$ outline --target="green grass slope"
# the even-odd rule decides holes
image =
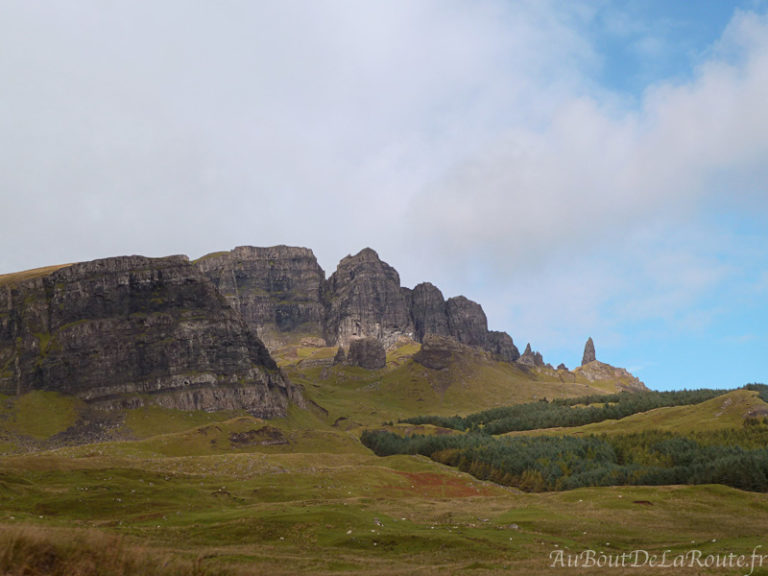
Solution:
[[[581,436],[595,434],[628,434],[656,430],[683,434],[695,432],[741,428],[748,419],[758,416],[762,417],[768,413],[768,404],[760,399],[757,392],[740,389],[698,404],[686,406],[660,408],[617,420],[609,420],[577,427],[559,428],[521,432],[512,432],[507,435],[567,434],[573,436]]]
[[[553,572],[552,552],[594,550],[611,553],[641,549],[660,554],[665,550],[681,554],[692,550],[746,554],[762,542],[768,527],[768,497],[715,486],[682,487],[582,489],[564,493],[526,494],[498,487],[419,457],[377,457],[362,453],[238,453],[148,457],[121,454],[117,444],[106,444],[88,453],[69,448],[49,453],[2,458],[0,478],[0,542],[42,541],[62,555],[98,556],[92,541],[110,542],[121,550],[124,561],[141,556],[146,574],[178,574],[181,566],[196,574],[507,574],[511,573],[546,574]],[[106,564],[100,575],[135,573]],[[576,574],[614,573],[614,569],[572,571]],[[673,568],[653,570],[660,575],[680,573]]]
[[[275,574],[362,574],[552,574],[559,551],[577,554],[587,549],[611,555],[640,549],[652,554],[688,554],[693,550],[706,554],[750,554],[768,532],[768,495],[712,486],[590,488],[558,493],[530,494],[488,483],[419,456],[376,457],[358,443],[359,428],[332,423],[333,414],[292,408],[287,418],[265,421],[242,414],[181,413],[153,407],[127,412],[121,426],[136,440],[105,442],[0,458],[0,570],[10,574],[78,573],[83,574]],[[689,414],[691,424],[701,413],[736,426],[745,410],[762,408],[751,393],[740,391],[718,399],[719,405],[697,405],[698,415]],[[364,375],[334,384],[337,410],[353,410]],[[572,574],[615,574],[614,568],[570,568]],[[680,574],[679,567],[653,568],[653,574]],[[38,565],[42,553],[54,563]],[[722,574],[722,570],[700,570],[694,573]],[[408,359],[392,372],[410,367]],[[105,557],[104,545],[117,552]]]
[[[335,348],[306,346],[290,349],[289,354],[277,355],[283,370],[292,382],[302,385],[308,398],[328,412],[326,421],[346,426],[374,425],[428,413],[442,415],[467,414],[499,406],[555,398],[611,393],[621,389],[621,382],[608,380],[590,382],[587,378],[547,369],[529,370],[514,364],[491,360],[484,355],[475,353],[457,354],[446,368],[438,370],[425,367],[411,358],[419,349],[419,344],[410,342],[388,353],[388,366],[379,370],[370,370],[342,365],[332,365],[329,361],[335,355]]]
[[[530,371],[475,355],[457,357],[446,370],[429,370],[411,359],[419,346],[411,343],[390,352],[385,369],[372,371],[329,364],[335,350],[300,342],[280,359],[287,376],[304,387],[310,408],[292,407],[286,417],[267,421],[238,412],[181,412],[154,407],[127,410],[109,421],[109,441],[64,447],[67,432],[98,416],[79,401],[46,392],[0,401],[0,440],[9,450],[34,449],[31,453],[0,456],[0,574],[72,574],[109,576],[141,574],[321,575],[420,575],[583,574],[644,573],[643,569],[584,566],[567,568],[556,564],[559,553],[576,555],[587,550],[614,555],[639,549],[651,554],[751,554],[768,532],[768,495],[709,485],[687,486],[584,488],[565,492],[527,493],[486,482],[420,456],[377,457],[359,443],[361,430],[418,414],[466,414],[511,403],[616,391],[617,383],[564,378],[555,371]],[[743,426],[744,417],[767,408],[754,392],[738,391],[699,405],[652,411],[614,422],[571,429],[567,433],[627,432],[651,428],[681,431]],[[444,433],[433,426],[393,425],[408,432]],[[686,571],[699,574],[747,573],[694,566]],[[679,566],[653,567],[653,575],[681,574]],[[768,575],[768,560],[751,574]]]

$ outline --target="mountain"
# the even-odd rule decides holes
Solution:
[[[257,417],[285,416],[291,402],[304,406],[307,401],[302,389],[325,379],[328,374],[307,375],[310,366],[326,369],[336,364],[339,378],[346,366],[376,371],[403,368],[390,374],[390,396],[402,398],[429,381],[425,401],[441,403],[447,389],[473,382],[495,391],[482,405],[466,406],[470,409],[484,408],[496,401],[535,396],[535,392],[515,393],[521,382],[537,382],[543,397],[548,389],[557,396],[584,393],[584,385],[591,389],[640,388],[644,386],[626,371],[592,360],[574,371],[551,368],[529,344],[522,356],[508,333],[489,331],[482,306],[460,295],[446,299],[436,286],[425,282],[411,289],[400,285],[399,273],[369,248],[343,258],[328,279],[309,248],[278,246],[268,248],[240,247],[228,252],[213,253],[192,262],[185,256],[150,258],[139,256],[117,257],[0,276],[0,394],[18,396],[30,391],[51,391],[75,396],[95,407],[116,408],[157,405],[184,410],[244,410]],[[467,392],[467,399],[485,397],[477,388]],[[444,408],[464,409],[455,401]]]

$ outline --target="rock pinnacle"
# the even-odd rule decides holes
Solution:
[[[582,362],[582,366],[596,360],[595,349],[593,341],[591,337],[589,337],[585,345]]]

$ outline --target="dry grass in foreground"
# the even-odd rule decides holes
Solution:
[[[213,572],[208,568],[202,568],[200,559],[185,562],[174,556],[164,555],[145,547],[127,544],[122,537],[91,530],[77,531],[27,526],[19,527],[0,525],[0,573],[5,576],[205,576],[224,573],[218,569]]]

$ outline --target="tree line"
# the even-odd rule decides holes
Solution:
[[[751,491],[768,491],[768,425],[761,420],[737,429],[701,432],[686,435],[657,431],[648,431],[633,434],[578,437],[566,436],[525,436],[497,438],[475,431],[464,434],[400,436],[387,431],[365,431],[361,439],[363,444],[381,456],[397,454],[421,454],[441,463],[455,467],[478,478],[529,491],[565,490],[589,486],[634,485],[704,484],[716,483]]]
[[[462,417],[457,415],[449,417],[435,416],[422,416],[405,419],[401,422],[416,424],[429,424],[461,431],[478,432],[491,435],[502,434],[513,431],[524,431],[555,427],[574,427],[610,419],[619,419],[638,413],[658,408],[697,404],[724,394],[729,390],[698,389],[700,390],[624,392],[610,395],[593,395],[576,398],[547,400],[496,408]],[[746,387],[765,387],[764,392],[768,398],[768,386],[757,384],[751,384]]]

